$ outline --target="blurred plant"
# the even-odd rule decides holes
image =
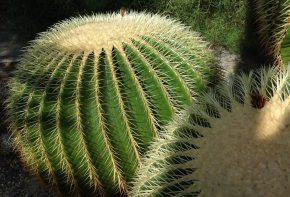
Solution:
[[[247,8],[248,8],[248,38],[246,38],[244,42],[248,42],[249,46],[245,50],[252,48],[256,48],[256,54],[261,56],[259,63],[281,66],[288,63],[290,58],[290,45],[289,47],[290,34],[288,31],[289,27],[290,15],[290,0],[255,0],[253,1],[249,0]]]
[[[260,41],[261,48],[268,59],[266,60],[271,64],[282,66],[283,62],[281,55],[281,50],[287,50],[289,53],[289,49],[287,49],[287,45],[283,45],[284,48],[281,48],[281,45],[289,28],[290,14],[290,0],[272,0],[268,1],[262,0],[254,0],[255,8],[255,14],[257,22],[258,30],[258,34]],[[290,54],[284,53],[287,59],[289,59]]]
[[[94,13],[98,12],[102,12],[115,11],[119,9],[123,6],[129,9],[130,7],[131,9],[132,0],[92,0],[72,0],[70,1],[74,1],[78,4],[78,8],[86,9],[84,10],[87,12],[94,12]]]

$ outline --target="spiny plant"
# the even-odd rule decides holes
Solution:
[[[169,124],[164,137],[156,140],[141,165],[134,180],[134,185],[131,191],[131,196],[203,196],[207,197],[218,196],[253,196],[257,197],[272,196],[288,196],[290,188],[289,180],[290,166],[289,154],[290,146],[289,142],[290,136],[289,130],[290,120],[290,82],[289,68],[284,70],[273,69],[262,69],[258,71],[233,77],[222,85],[202,96],[200,102],[189,109],[178,119]],[[259,99],[254,103],[252,97],[259,95]]]
[[[110,196],[126,194],[128,188],[127,184],[134,174],[135,170],[153,138],[159,136],[161,128],[166,124],[181,110],[192,104],[193,97],[206,89],[210,82],[217,78],[218,69],[215,65],[207,44],[199,36],[178,22],[162,16],[131,12],[121,15],[117,13],[74,18],[61,22],[42,34],[27,48],[15,73],[9,84],[10,90],[7,106],[8,114],[15,146],[27,168],[33,173],[41,177],[43,181],[57,187],[62,194],[70,196],[77,195],[87,196],[92,195]]]
[[[290,46],[289,42],[290,38],[290,33],[288,30],[290,26],[290,0],[254,0],[249,3],[251,11],[253,11],[253,18],[257,26],[257,32],[259,39],[260,48],[264,54],[266,58],[267,63],[276,65],[280,66],[286,64],[290,61]]]

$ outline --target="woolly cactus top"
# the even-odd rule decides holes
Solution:
[[[181,38],[184,40],[193,34],[188,29],[188,28],[180,24],[178,25],[177,21],[172,20],[162,16],[143,13],[130,12],[122,16],[118,13],[89,16],[74,18],[60,23],[56,25],[49,31],[43,34],[41,38],[42,43],[52,44],[62,50],[65,49],[70,52],[72,51],[89,52],[93,51],[98,52],[102,50],[111,50],[113,46],[116,47],[121,47],[123,43],[130,43],[131,39],[136,39],[140,36],[157,35],[176,38]]]
[[[290,134],[289,129],[290,122],[289,71],[279,72],[275,70],[267,71],[263,70],[255,74],[251,73],[250,77],[244,75],[233,79],[227,84],[204,96],[202,102],[184,114],[180,119],[168,126],[168,133],[164,139],[157,140],[152,146],[152,150],[141,166],[132,191],[132,196],[204,196],[208,197],[215,196],[287,196],[290,189],[289,185],[290,163],[289,157],[290,151]]]

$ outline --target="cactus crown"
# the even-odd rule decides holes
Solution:
[[[101,14],[90,16],[86,16],[70,19],[59,23],[52,27],[49,31],[42,33],[40,38],[35,42],[47,45],[46,46],[50,44],[62,51],[66,50],[68,52],[82,52],[89,53],[94,51],[99,52],[103,50],[107,51],[112,49],[112,47],[119,47],[123,45],[123,43],[130,43],[132,40],[140,38],[140,36],[144,37],[152,35],[165,35],[169,37],[178,38],[185,40],[193,34],[188,28],[178,22],[162,16],[143,13],[128,12],[124,17],[118,13],[109,14]]]
[[[153,34],[159,34],[163,32],[180,36],[184,36],[186,33],[184,26],[172,26],[173,21],[169,22],[166,18],[157,16],[151,17],[147,14],[129,13],[125,18],[119,14],[113,14],[108,17],[107,15],[96,15],[92,17],[85,17],[74,19],[58,25],[48,35],[50,38],[52,43],[58,45],[61,49],[65,49],[69,51],[82,51],[89,52],[94,51],[109,50],[113,47],[120,46],[124,42],[128,43],[132,39],[136,39],[139,35],[146,36]]]
[[[288,70],[280,71],[273,69],[252,73],[248,76],[244,75],[232,78],[228,83],[203,96],[200,103],[185,112],[181,118],[176,120],[169,125],[165,137],[154,142],[148,155],[140,167],[131,192],[132,196],[256,196],[287,196],[290,188],[288,178],[290,161],[288,157],[290,148],[289,142],[290,104],[289,89],[290,76]],[[257,103],[253,103],[253,97],[257,97]]]
[[[132,178],[142,156],[155,136],[159,136],[161,128],[171,120],[179,111],[192,103],[192,97],[198,93],[205,90],[217,70],[212,64],[213,60],[206,44],[196,33],[190,31],[179,23],[163,17],[143,13],[139,14],[132,12],[123,17],[119,14],[97,15],[89,17],[75,18],[63,22],[53,27],[47,32],[43,33],[30,46],[23,57],[14,77],[10,82],[10,95],[8,99],[8,109],[10,122],[16,145],[26,165],[33,172],[41,176],[43,180],[57,186],[61,193],[72,196],[76,194],[85,195],[116,195],[127,191],[127,182]]]

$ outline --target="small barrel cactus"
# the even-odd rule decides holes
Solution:
[[[289,152],[290,148],[290,118],[290,98],[289,94],[290,82],[289,70],[278,71],[277,69],[263,69],[249,75],[241,75],[233,78],[226,84],[219,86],[214,90],[201,97],[201,101],[169,125],[163,139],[156,139],[141,165],[133,182],[134,186],[131,191],[132,196],[200,196],[211,197],[215,196],[228,197],[232,196],[239,197],[245,196],[256,197],[289,196],[290,186],[289,178],[290,170]]]
[[[142,156],[146,151],[153,138],[160,135],[160,130],[182,109],[191,104],[194,96],[205,90],[207,86],[213,82],[218,72],[207,44],[196,34],[177,22],[162,16],[130,12],[130,13],[98,15],[87,17],[72,18],[56,25],[48,31],[40,35],[26,50],[13,78],[9,83],[10,91],[8,101],[8,114],[15,145],[27,167],[34,173],[50,184],[56,186],[63,195],[99,195],[108,196],[126,194],[128,187],[128,182],[133,176]]]

